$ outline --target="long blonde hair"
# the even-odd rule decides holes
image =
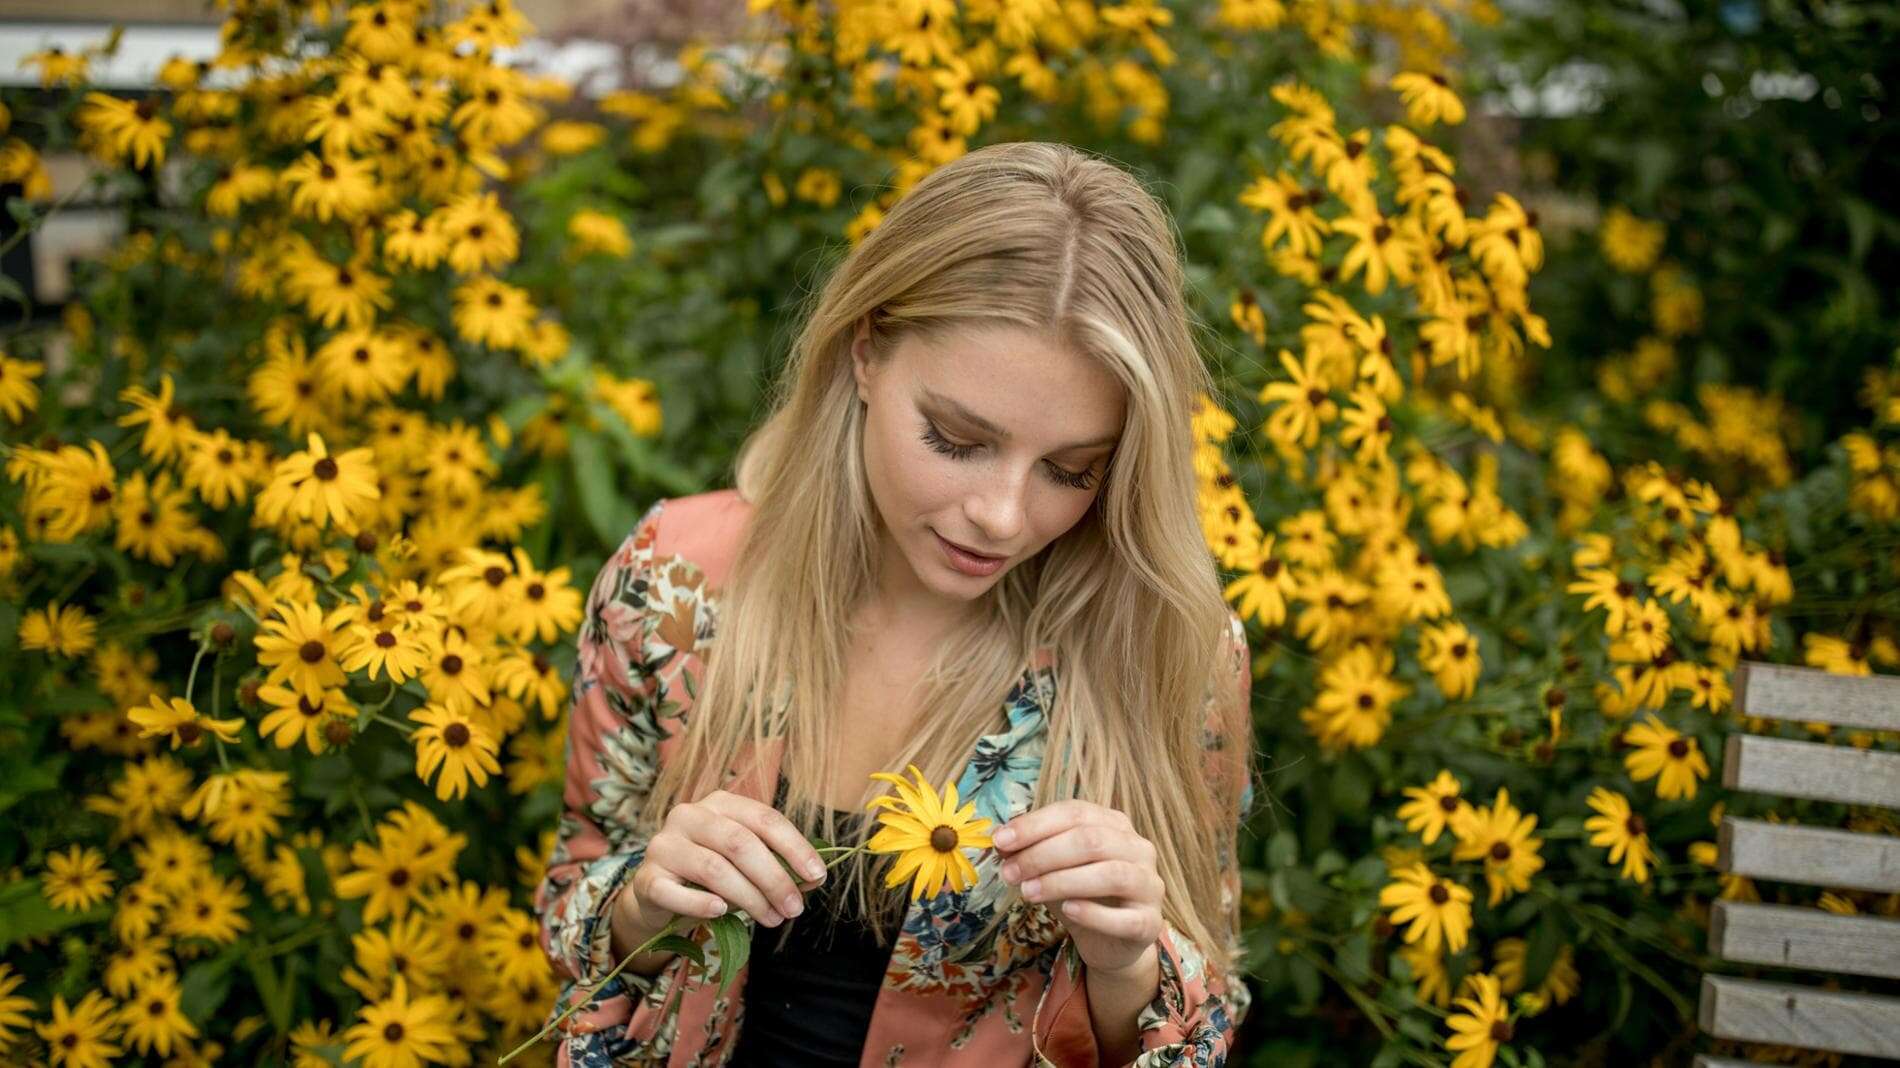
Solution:
[[[1004,574],[971,617],[941,644],[921,683],[920,731],[887,765],[894,770],[913,762],[938,786],[956,776],[978,737],[1001,728],[1000,704],[1039,648],[1054,651],[1059,683],[1047,720],[1046,757],[1033,805],[1076,796],[1122,810],[1157,849],[1166,891],[1163,915],[1215,961],[1227,961],[1218,862],[1239,805],[1226,777],[1205,774],[1203,728],[1211,700],[1227,736],[1224,759],[1248,762],[1252,731],[1225,652],[1230,615],[1199,523],[1189,421],[1195,398],[1214,389],[1190,333],[1180,256],[1165,209],[1127,172],[1063,144],[1013,141],[973,151],[923,177],[840,263],[816,293],[771,398],[771,414],[745,441],[737,459],[736,489],[755,509],[719,603],[717,628],[688,729],[658,777],[641,819],[654,828],[675,799],[699,797],[727,781],[746,747],[784,732],[785,813],[807,832],[838,840],[821,785],[827,782],[853,605],[877,584],[879,524],[861,460],[863,418],[849,356],[856,325],[868,316],[875,360],[912,331],[938,337],[981,324],[1020,327],[1101,362],[1127,389],[1127,421],[1095,504],[1069,532]],[[881,888],[889,856],[837,869],[881,932],[901,915],[909,896]],[[860,803],[885,791],[868,780]]]

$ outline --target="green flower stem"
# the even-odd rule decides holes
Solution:
[[[186,693],[184,699],[188,704],[192,701],[192,697],[195,686],[195,680],[201,660],[208,651],[209,645],[201,642],[192,663],[187,682]]]
[[[375,710],[368,710],[368,716],[372,721],[381,723],[396,730],[406,739],[410,738],[414,733],[414,728]]]

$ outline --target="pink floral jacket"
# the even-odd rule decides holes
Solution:
[[[580,633],[566,759],[565,809],[547,873],[536,894],[543,944],[565,981],[557,1010],[612,969],[609,905],[642,859],[646,839],[630,830],[663,761],[676,747],[718,618],[715,589],[728,573],[750,506],[731,489],[660,501],[652,506],[601,570],[591,589]],[[1007,1065],[1096,1066],[1099,1061],[1087,1003],[1084,967],[1059,920],[1043,904],[1015,901],[992,945],[974,945],[975,936],[1007,895],[993,851],[984,853],[973,888],[913,902],[898,936],[871,1019],[860,1068],[895,1065],[994,1068]],[[744,1007],[744,967],[724,997],[717,993],[716,953],[708,946],[706,975],[678,957],[652,977],[618,977],[565,1022],[558,1063],[582,1068],[721,1066],[734,1048]],[[1239,878],[1229,835],[1222,894],[1231,924],[1225,962],[1212,961],[1170,923],[1160,939],[1161,980],[1157,995],[1138,1017],[1142,1049],[1133,1068],[1222,1065],[1252,994],[1231,968],[1239,958]],[[979,740],[958,782],[958,796],[976,801],[976,813],[998,826],[1029,808],[1041,765],[1045,703],[1058,679],[1043,651],[1006,698],[994,732]],[[1225,740],[1210,728],[1204,735],[1210,762],[1240,790],[1236,825],[1253,797],[1245,772],[1211,758]],[[777,780],[781,743],[763,754],[761,777],[727,787],[767,801]],[[1235,616],[1230,634],[1234,683],[1246,693],[1251,679],[1244,630]]]

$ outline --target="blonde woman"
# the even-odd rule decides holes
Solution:
[[[1190,422],[1211,381],[1191,339],[1179,254],[1165,210],[1124,170],[1058,143],[1003,143],[971,152],[919,181],[817,290],[764,422],[741,447],[734,488],[654,503],[594,581],[581,634],[568,743],[565,816],[538,902],[549,952],[567,978],[590,985],[672,919],[743,910],[754,949],[729,992],[676,955],[647,953],[563,1028],[562,1064],[964,1066],[1222,1065],[1251,996],[1239,973],[1237,830],[1252,799],[1248,650],[1200,530]],[[807,833],[850,844],[875,831],[866,808],[886,787],[869,775],[914,764],[934,785],[951,782],[995,832],[994,849],[966,849],[977,883],[921,898],[886,886],[891,856],[860,853],[819,879]]]

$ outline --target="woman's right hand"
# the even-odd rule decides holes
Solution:
[[[676,916],[714,918],[732,907],[742,909],[766,926],[775,927],[803,910],[802,893],[822,882],[826,874],[822,859],[800,831],[782,813],[758,801],[720,789],[697,801],[675,804],[648,843],[646,853],[616,903],[616,911],[626,911],[633,927],[652,935]],[[793,871],[808,875],[795,881]]]

